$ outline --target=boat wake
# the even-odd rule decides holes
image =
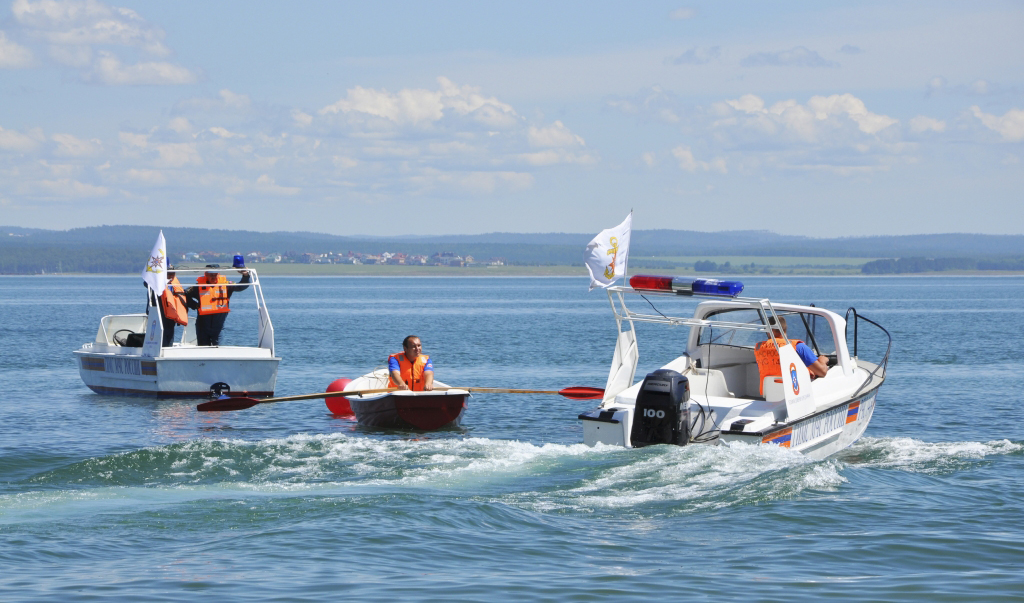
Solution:
[[[1000,440],[985,442],[926,442],[908,437],[886,438],[864,437],[853,447],[837,455],[838,459],[850,465],[890,469],[933,474],[946,474],[970,468],[980,460],[991,456],[1021,454],[1024,450],[1024,444],[1005,440]]]
[[[195,440],[89,459],[38,474],[20,482],[17,493],[0,495],[0,523],[39,520],[65,514],[93,513],[133,505],[166,505],[206,499],[249,500],[255,497],[425,497],[473,500],[510,506],[537,513],[613,513],[648,517],[743,506],[792,498],[807,492],[834,491],[848,480],[842,473],[849,466],[931,473],[958,471],[992,455],[1021,454],[1024,445],[1008,441],[932,443],[906,438],[864,438],[841,455],[815,462],[799,453],[771,446],[658,446],[635,450],[611,446],[546,444],[474,438],[375,439],[338,433],[253,441],[222,439]]]

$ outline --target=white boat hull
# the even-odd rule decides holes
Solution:
[[[230,387],[230,394],[262,397],[273,396],[280,359],[271,357],[261,358],[232,357],[230,347],[216,350],[223,353],[219,356],[165,357],[150,358],[128,353],[104,353],[79,350],[75,352],[83,382],[96,393],[112,395],[207,397],[214,384],[223,383]]]
[[[774,445],[800,452],[811,458],[820,459],[827,457],[850,446],[863,435],[872,417],[878,389],[877,388],[866,395],[796,421],[774,427],[768,431],[750,434],[727,431],[722,432],[720,438],[722,444],[729,445],[736,443],[752,445]]]

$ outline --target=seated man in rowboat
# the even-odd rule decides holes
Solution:
[[[755,349],[755,355],[759,371],[759,376],[762,383],[766,376],[781,376],[781,371],[778,350],[770,339],[756,344]],[[789,340],[794,344],[795,350],[808,369],[812,379],[823,377],[828,373],[828,356],[817,356],[812,349],[801,340]],[[773,326],[773,334],[779,346],[785,345],[786,341],[783,334],[787,329],[786,319],[780,316],[781,330],[776,326],[775,317],[769,317],[769,324]]]
[[[433,391],[434,370],[428,355],[422,354],[422,344],[419,336],[411,335],[405,338],[403,342],[404,352],[393,354],[388,358],[389,382],[389,387],[396,387],[403,390],[422,391]]]

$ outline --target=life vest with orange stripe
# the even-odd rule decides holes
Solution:
[[[399,363],[400,368],[399,372],[402,379],[409,388],[413,391],[424,391],[424,369],[430,356],[421,353],[414,362],[410,362],[406,357],[405,352],[390,355],[389,360],[393,358]],[[389,372],[389,387],[398,387],[391,377]]]
[[[198,314],[203,315],[222,313],[229,312],[228,281],[227,277],[221,275],[217,275],[216,280],[211,282],[205,274],[197,278],[197,283],[200,285],[199,290],[199,297],[200,305],[198,309]]]
[[[173,320],[178,324],[184,326],[188,325],[187,308],[184,299],[184,289],[176,277],[174,277],[167,282],[167,287],[161,296],[162,306],[162,310],[166,318]]]
[[[777,345],[773,345],[771,340],[766,340],[755,345],[755,355],[759,371],[759,377],[760,395],[763,395],[763,382],[765,377],[773,376],[781,376],[781,369]],[[788,344],[786,340],[781,338],[775,338],[776,344],[780,347]],[[800,340],[790,339],[788,342],[795,347],[799,343],[804,343]]]

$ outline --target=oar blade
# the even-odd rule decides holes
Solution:
[[[558,393],[563,396],[572,399],[586,400],[589,399],[598,399],[603,398],[605,391],[604,389],[584,386],[575,386],[562,389]]]
[[[245,397],[228,397],[214,400],[197,405],[197,410],[205,412],[220,411],[233,411],[246,409],[261,403],[261,400]]]

